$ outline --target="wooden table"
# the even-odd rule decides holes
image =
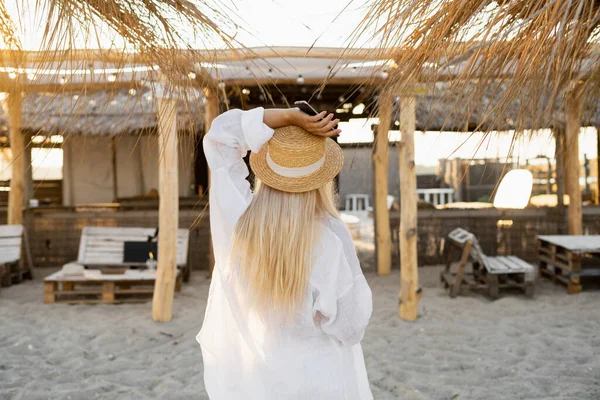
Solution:
[[[128,270],[123,274],[102,274],[100,270],[87,270],[81,275],[70,275],[61,270],[44,279],[44,303],[107,303],[140,302],[151,300],[153,294],[156,277],[156,273],[143,270]],[[180,291],[182,273],[177,269],[175,292]]]
[[[600,235],[589,236],[565,235],[548,235],[546,236],[538,236],[538,263],[540,275],[544,275],[550,277],[554,282],[566,284],[569,294],[577,293],[582,290],[581,277],[600,277]]]

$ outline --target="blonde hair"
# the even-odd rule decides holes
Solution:
[[[335,196],[331,182],[318,189],[302,193],[287,193],[272,188],[258,181],[253,200],[238,222],[234,234],[232,249],[232,256],[240,261],[241,275],[248,285],[250,305],[262,309],[267,308],[276,312],[291,315],[303,304],[307,286],[312,270],[313,251],[319,235],[321,218],[327,215],[340,218],[335,203]]]

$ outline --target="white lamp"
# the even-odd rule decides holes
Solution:
[[[516,209],[523,209],[528,205],[533,186],[533,178],[530,171],[522,169],[510,171],[506,174],[500,183],[498,190],[495,196],[493,204],[495,208]]]

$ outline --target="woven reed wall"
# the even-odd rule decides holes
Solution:
[[[531,262],[536,260],[536,236],[544,234],[559,234],[559,216],[556,209],[538,208],[503,212],[491,209],[481,210],[420,210],[418,218],[418,239],[419,265],[441,264],[445,262],[444,253],[445,239],[450,231],[457,227],[463,227],[477,235],[484,251],[489,255],[516,255]],[[156,210],[144,211],[82,212],[65,211],[26,213],[25,222],[29,236],[34,265],[40,267],[57,267],[76,259],[81,231],[84,226],[128,226],[153,227],[157,225],[158,214]],[[190,232],[188,261],[193,269],[207,269],[209,253],[209,221],[207,212],[197,225]],[[583,207],[584,232],[588,234],[600,234],[600,207]],[[192,227],[200,211],[195,210],[181,210],[179,214],[179,228]],[[396,241],[398,237],[398,213],[391,215],[392,232]],[[6,224],[6,209],[0,209],[0,224]],[[397,253],[394,258],[396,266],[400,263]],[[500,220],[513,222],[498,226]]]
[[[418,249],[419,265],[445,264],[444,249],[447,235],[455,228],[461,227],[473,233],[477,236],[484,251],[487,255],[515,255],[531,262],[536,262],[536,235],[561,234],[560,227],[560,217],[557,209],[547,208],[504,211],[494,209],[472,210],[420,210],[418,216]],[[584,233],[600,235],[600,207],[583,207],[583,214]],[[399,244],[398,239],[399,214],[395,213],[390,216],[393,238],[396,244],[394,248],[395,264],[399,265],[399,256],[396,250]],[[566,218],[563,225],[566,230]]]
[[[37,212],[26,211],[25,223],[29,239],[34,266],[39,267],[59,267],[66,263],[77,259],[80,238],[83,227],[88,226],[119,227],[156,227],[158,223],[158,211],[154,210],[145,211],[103,211],[75,212],[71,211]],[[198,225],[193,224],[201,211],[195,210],[179,210],[179,228],[194,228],[190,231],[188,251],[188,262],[192,269],[208,269],[210,245],[209,224],[208,212],[205,213]],[[0,224],[6,223],[6,212],[0,212]]]

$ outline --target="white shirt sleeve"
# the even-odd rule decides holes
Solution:
[[[264,109],[260,107],[247,111],[242,111],[237,109],[231,110],[220,115],[213,121],[211,128],[203,140],[204,150],[207,161],[211,171],[210,198],[211,231],[215,248],[215,255],[226,254],[222,251],[233,234],[236,224],[249,205],[252,199],[252,194],[249,183],[245,178],[250,174],[243,158],[250,151],[257,152],[272,136],[275,131],[263,123]]]
[[[340,220],[331,227],[335,235],[331,235],[337,243],[328,245],[324,253],[326,254],[321,270],[313,284],[313,316],[325,333],[336,338],[345,345],[349,346],[359,343],[362,339],[372,313],[372,296],[371,291],[359,265],[350,234]]]

